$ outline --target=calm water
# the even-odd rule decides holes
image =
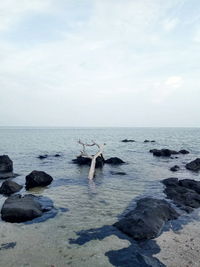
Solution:
[[[159,180],[170,177],[191,178],[199,180],[200,175],[187,171],[184,167],[185,163],[200,156],[200,128],[92,128],[38,129],[34,128],[24,129],[8,129],[0,128],[0,154],[8,154],[14,163],[14,172],[21,175],[13,180],[24,185],[25,176],[33,170],[42,170],[48,172],[55,180],[49,187],[33,189],[30,193],[47,196],[52,199],[56,208],[68,208],[68,212],[58,212],[57,216],[44,222],[29,225],[21,224],[11,224],[0,221],[1,243],[18,242],[13,249],[0,250],[0,266],[109,266],[113,266],[105,255],[106,251],[119,249],[129,245],[128,241],[112,236],[99,240],[92,240],[83,245],[71,244],[68,240],[77,238],[77,231],[100,227],[113,224],[124,211],[134,203],[134,199],[146,195],[164,198]],[[88,183],[87,177],[88,173],[88,167],[78,167],[70,162],[78,155],[81,148],[77,143],[78,138],[88,142],[94,140],[99,143],[106,143],[104,157],[118,156],[128,163],[118,167],[106,166],[101,170],[97,170],[94,183]],[[148,151],[153,148],[164,148],[164,147],[176,150],[187,149],[192,153],[185,155],[180,155],[178,159],[163,159],[154,157]],[[37,156],[41,154],[53,155],[59,153],[63,156],[59,158],[51,157],[40,161]],[[176,164],[182,168],[178,173],[169,172],[169,168]],[[121,171],[126,172],[127,176],[111,175],[111,171]],[[123,143],[119,141],[125,138],[134,139],[136,143]],[[144,139],[156,140],[156,143],[143,143]],[[1,206],[5,199],[1,195],[0,200]]]

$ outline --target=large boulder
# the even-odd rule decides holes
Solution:
[[[91,164],[91,159],[86,157],[80,156],[76,157],[78,158],[72,160],[72,162],[81,166],[82,165],[86,165],[90,166]],[[100,156],[96,158],[96,163],[95,167],[98,168],[103,167],[103,166],[105,162],[103,155],[100,155]]]
[[[199,171],[200,169],[200,158],[198,158],[194,160],[189,163],[186,164],[186,168],[189,170],[195,171]]]
[[[16,182],[9,180],[5,181],[4,181],[1,186],[0,189],[0,194],[9,195],[10,195],[19,191],[23,188],[23,186],[16,183]]]
[[[8,197],[5,201],[2,208],[1,213],[2,220],[9,222],[23,222],[31,220],[42,215],[43,211],[42,206],[39,202],[37,197],[33,195],[26,195],[22,197],[21,195],[15,195]]]
[[[7,156],[9,155],[1,155],[0,158],[0,179],[3,179],[8,178],[13,176],[13,164],[12,160]]]
[[[192,212],[194,208],[199,208],[200,206],[200,182],[198,181],[193,180],[189,179],[178,180],[177,178],[169,178],[162,181],[166,187],[164,191],[164,192],[167,196],[169,199],[173,200],[174,203],[182,209],[189,213],[190,212]]]
[[[105,163],[115,165],[117,165],[125,163],[124,161],[117,157],[112,157],[110,158],[106,160],[105,159]]]
[[[126,216],[113,225],[121,231],[136,240],[142,240],[155,238],[161,231],[165,223],[169,220],[176,219],[179,215],[171,206],[167,201],[158,199],[150,198],[144,198],[137,201],[137,205],[135,209],[129,212]]]
[[[46,186],[50,184],[53,180],[53,178],[48,174],[42,171],[37,171],[35,170],[30,173],[30,174],[26,176],[26,188],[27,190],[34,187],[42,186]]]

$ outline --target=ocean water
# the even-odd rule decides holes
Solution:
[[[15,173],[20,175],[13,180],[23,185],[25,181],[25,176],[34,170],[43,170],[55,178],[52,184],[44,188],[35,188],[27,192],[23,188],[21,194],[29,193],[46,196],[52,200],[58,211],[56,216],[43,222],[30,224],[16,223],[12,224],[0,221],[1,244],[16,242],[15,248],[6,249],[0,249],[0,266],[60,266],[113,266],[113,264],[104,253],[130,246],[130,241],[111,235],[101,239],[95,238],[81,244],[70,241],[78,239],[78,232],[94,228],[100,228],[106,225],[112,225],[120,216],[134,205],[136,199],[145,196],[153,196],[159,198],[164,198],[163,187],[159,180],[170,177],[200,179],[200,175],[186,170],[184,166],[188,162],[200,156],[200,128],[40,128],[0,128],[0,154],[7,154],[13,160]],[[102,169],[97,169],[95,178],[93,182],[89,182],[87,178],[88,172],[88,166],[80,167],[72,163],[72,159],[79,155],[81,146],[76,142],[80,139],[85,142],[90,142],[94,140],[98,143],[106,143],[103,155],[107,158],[117,156],[127,163],[120,166],[105,165]],[[154,156],[148,151],[153,148],[167,148],[177,150],[186,149],[191,152],[187,155],[178,155],[178,159],[152,157]],[[174,174],[168,169],[174,165],[179,165],[182,169]],[[135,139],[135,143],[122,143],[121,139]],[[47,159],[41,160],[36,157],[42,154],[50,155]],[[110,174],[118,171],[128,173],[122,176]],[[155,143],[144,143],[144,139],[155,140]],[[0,206],[6,198],[0,195]],[[61,154],[61,157],[53,157],[57,153]],[[96,149],[87,151],[92,154]]]

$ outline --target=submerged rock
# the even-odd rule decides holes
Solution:
[[[53,180],[53,178],[48,174],[42,171],[37,171],[35,170],[30,173],[30,174],[26,176],[26,188],[27,190],[34,187],[42,186],[46,186],[50,184]]]
[[[1,213],[2,220],[9,222],[23,222],[34,219],[35,218],[41,216],[43,212],[41,204],[37,201],[37,197],[33,195],[26,195],[22,197],[21,195],[13,195],[15,196],[11,196],[5,200],[5,201],[2,208]]]
[[[171,206],[167,201],[158,199],[148,198],[144,198],[137,201],[137,205],[135,209],[129,212],[126,216],[113,225],[121,231],[136,240],[142,240],[155,238],[161,231],[165,223],[169,220],[176,219],[179,215]]]
[[[180,168],[178,165],[175,165],[169,169],[174,172],[175,172],[181,169]]]
[[[135,142],[135,140],[129,139],[125,139],[120,142],[126,142],[124,143],[131,142]]]
[[[115,165],[117,165],[125,163],[124,161],[117,157],[112,157],[110,158],[106,160],[105,159],[105,163]]]
[[[200,158],[198,158],[194,160],[189,163],[186,164],[186,168],[189,170],[195,171],[199,171],[200,169]]]
[[[192,212],[194,208],[199,208],[200,206],[200,182],[198,181],[188,179],[178,180],[178,178],[169,178],[162,181],[163,183],[166,187],[164,191],[168,198],[174,201],[174,203],[182,209],[189,213],[190,212]]]
[[[122,172],[118,171],[120,172],[111,171],[110,173],[113,175],[128,175],[124,172]]]
[[[1,155],[0,158],[0,179],[4,179],[9,178],[14,176],[13,171],[13,163],[11,159],[10,159],[8,155]]]
[[[9,195],[10,195],[19,191],[23,188],[23,186],[16,183],[17,182],[12,181],[8,180],[10,181],[4,181],[1,186],[0,189],[0,194]]]

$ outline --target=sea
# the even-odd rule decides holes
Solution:
[[[0,127],[0,155],[7,155],[13,160],[14,172],[19,175],[13,180],[24,186],[26,175],[35,170],[44,171],[52,176],[54,180],[49,186],[41,188],[34,188],[28,191],[24,187],[19,193],[23,195],[28,194],[40,195],[50,198],[53,202],[56,213],[43,221],[37,220],[32,223],[10,223],[0,220],[0,266],[29,266],[33,267],[48,266],[52,267],[73,266],[81,267],[108,266],[135,266],[129,261],[130,265],[121,259],[119,263],[111,258],[108,252],[121,250],[130,246],[131,241],[106,230],[128,211],[133,208],[137,199],[147,196],[164,199],[162,180],[169,177],[188,178],[200,180],[200,174],[186,170],[185,164],[200,156],[200,128],[76,128]],[[71,161],[80,154],[81,147],[77,140],[88,143],[95,142],[99,144],[106,144],[103,152],[104,158],[119,157],[126,163],[118,166],[113,166],[105,164],[103,168],[96,170],[93,181],[88,181],[89,166],[78,166]],[[157,158],[148,151],[155,148],[167,148],[175,150],[186,149],[191,153],[170,158]],[[169,168],[175,165],[180,165],[180,171],[172,173]],[[87,150],[88,154],[94,154],[98,150],[95,146]],[[128,143],[120,142],[124,139],[134,139],[136,142]],[[0,195],[0,205],[2,206],[7,197]],[[49,155],[44,159],[39,159],[38,155]],[[143,142],[147,139],[155,142]],[[127,175],[120,175],[119,172],[123,172]],[[54,157],[58,153],[61,157]]]

